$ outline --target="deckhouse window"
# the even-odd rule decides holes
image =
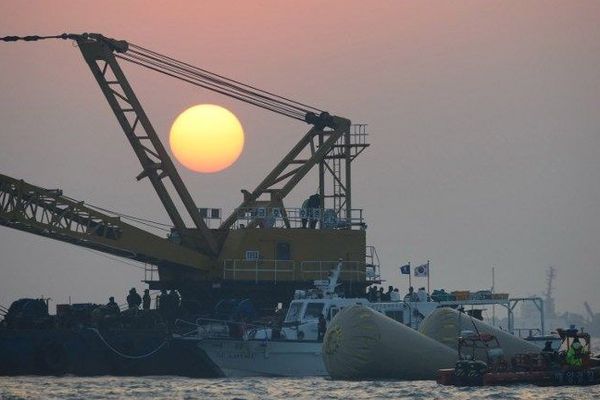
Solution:
[[[308,303],[304,316],[305,319],[318,319],[321,314],[323,313],[324,303]]]
[[[300,320],[300,314],[303,303],[292,303],[290,306],[289,310],[286,317],[285,322],[295,322]]]
[[[278,242],[276,245],[276,259],[279,260],[291,260],[291,254],[290,243],[286,242]]]

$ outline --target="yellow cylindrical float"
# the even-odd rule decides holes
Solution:
[[[334,379],[345,379],[350,380],[373,379],[425,380],[436,378],[438,369],[454,367],[457,357],[456,351],[382,314],[367,307],[356,305],[347,308],[338,313],[329,326],[323,342],[323,358],[328,373]]]
[[[496,337],[501,348],[505,359],[508,360],[516,354],[529,353],[539,353],[540,349],[534,344],[517,337],[507,332],[494,327],[484,322],[451,308],[438,308],[426,317],[421,324],[419,330],[422,334],[439,342],[454,350],[457,350],[458,338],[465,331],[470,331],[476,334],[490,334]],[[474,354],[477,359],[486,360],[485,349],[481,349]]]

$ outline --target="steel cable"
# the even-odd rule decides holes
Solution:
[[[212,75],[218,78],[243,86],[256,92],[259,92],[282,100],[291,104],[294,104],[319,113],[323,112],[323,110],[293,100],[255,87],[241,82],[203,69],[178,60],[172,58],[142,47],[134,44],[130,43],[130,47],[136,48],[139,50],[144,51],[155,56],[166,59],[171,61],[188,67],[201,72]]]
[[[96,34],[74,34],[64,33],[59,35],[41,36],[37,35],[21,36],[10,36],[0,37],[0,41],[8,42],[23,41],[35,41],[47,39],[71,39],[76,41],[87,40],[101,41],[107,45],[114,51],[115,57],[123,60],[155,71],[174,78],[236,99],[297,120],[306,121],[318,114],[323,114],[322,110],[290,99],[220,75],[148,49],[138,45],[112,39]]]
[[[214,85],[229,93],[234,93],[257,102],[268,104],[272,107],[282,110],[286,110],[295,114],[297,113],[303,116],[309,111],[291,104],[287,104],[271,97],[243,87],[222,79],[212,76],[215,74],[198,72],[188,68],[183,68],[174,63],[168,62],[136,52],[135,50],[131,50],[127,53],[130,58],[132,53],[136,55],[136,59],[143,62],[151,64],[159,68],[164,68],[172,72],[181,74],[192,79],[197,79],[209,85]]]
[[[248,95],[240,94],[234,92],[207,82],[199,81],[194,77],[188,77],[161,65],[155,65],[148,61],[128,55],[120,54],[116,54],[115,57],[123,60],[155,71],[203,88],[231,97],[280,114],[303,121],[305,114],[298,112],[294,112],[260,100],[261,99],[254,99]]]

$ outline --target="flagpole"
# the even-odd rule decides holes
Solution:
[[[428,296],[430,293],[430,271],[431,273],[430,266],[430,260],[428,260],[427,265],[427,290]]]
[[[492,266],[492,285],[491,289],[492,295],[492,299],[494,299],[495,289],[495,268],[496,267]],[[494,327],[496,322],[495,311],[495,304],[493,304],[492,307],[492,324]]]
[[[408,262],[409,268],[409,287],[412,287],[412,282],[411,278],[412,272],[410,266],[410,262]]]

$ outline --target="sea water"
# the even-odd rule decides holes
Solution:
[[[267,399],[305,399],[309,400],[330,399],[435,399],[443,400],[452,399],[464,400],[495,399],[536,400],[575,400],[600,399],[600,385],[581,387],[539,387],[532,385],[526,385],[462,388],[438,385],[433,381],[334,381],[327,378],[237,378],[199,379],[161,376],[153,377],[57,377],[20,376],[16,377],[0,377],[0,400],[17,400],[134,399],[175,399],[179,400],[198,399],[260,400]],[[600,341],[596,338],[593,342],[592,353],[597,355],[600,350]]]
[[[445,399],[500,399],[533,400],[571,399],[575,400],[600,399],[600,385],[585,387],[539,387],[531,385],[523,385],[504,387],[459,388],[439,385],[432,381],[361,381],[357,382],[335,381],[323,378],[247,378],[195,379],[176,377],[95,377],[91,378],[73,377],[0,377],[0,400],[73,399],[226,399],[287,399]]]

